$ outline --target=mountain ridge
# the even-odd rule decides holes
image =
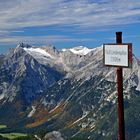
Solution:
[[[102,139],[106,137],[112,137],[112,139],[116,136],[115,117],[117,121],[116,115],[111,114],[116,112],[115,106],[117,102],[116,81],[116,68],[110,67],[105,67],[103,64],[103,54],[102,47],[87,50],[85,47],[79,47],[75,49],[83,49],[90,52],[84,55],[82,51],[83,55],[71,52],[69,49],[64,51],[58,50],[53,46],[35,47],[28,45],[21,44],[4,57],[3,62],[0,68],[0,113],[4,114],[0,118],[0,122],[6,123],[10,130],[31,131],[35,133],[39,130],[52,131],[57,130],[67,137],[83,137],[91,139]],[[140,61],[133,55],[133,64],[132,69],[123,69],[124,77],[124,95],[125,105],[134,104],[130,100],[135,100],[140,97]],[[131,136],[136,137],[137,133]],[[16,128],[11,128],[13,124]],[[130,132],[128,129],[127,131],[128,135]],[[127,106],[127,114],[129,109]],[[112,118],[109,122],[107,118],[109,119]],[[136,129],[139,130],[137,125]],[[16,118],[16,121],[13,119]]]

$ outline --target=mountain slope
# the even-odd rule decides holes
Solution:
[[[25,101],[28,102],[32,101],[35,97],[43,92],[43,90],[45,90],[54,83],[63,77],[63,73],[61,71],[61,73],[54,68],[49,66],[50,65],[42,65],[22,48],[23,47],[19,46],[17,48],[6,57],[4,63],[1,67],[0,71],[1,79],[0,77],[1,88],[0,88],[2,93],[5,95],[5,100],[12,101],[13,101],[18,92],[21,96],[22,94],[22,98],[25,98]]]
[[[49,131],[58,130],[65,136],[70,137],[75,137],[92,139],[115,139],[117,135],[117,115],[116,106],[117,102],[116,81],[116,68],[106,67],[103,64],[103,54],[102,47],[91,49],[82,46],[69,49],[63,49],[59,51],[54,46],[33,47],[23,44],[18,45],[16,49],[12,50],[9,54],[5,56],[0,69],[0,113],[2,114],[0,117],[0,122],[4,123],[9,127],[4,131],[9,131],[17,130],[37,133],[40,130],[47,132]],[[139,122],[137,115],[139,112],[137,104],[140,97],[140,61],[133,55],[133,65],[132,69],[124,69],[123,73],[124,75],[124,92],[126,119],[127,122],[126,127],[126,135],[131,139],[138,136],[139,132]],[[134,133],[132,134],[128,124],[131,124],[133,119],[135,119],[135,125],[133,127]],[[131,115],[130,111],[132,111],[131,105],[136,105],[136,110],[132,112],[136,115],[134,116]]]

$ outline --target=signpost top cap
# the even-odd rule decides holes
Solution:
[[[117,34],[122,35],[122,32],[116,32],[116,35],[119,35]]]

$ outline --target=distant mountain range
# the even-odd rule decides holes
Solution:
[[[83,138],[93,140],[113,140],[117,139],[117,102],[116,79],[116,68],[112,67],[105,67],[103,64],[103,46],[92,49],[82,46],[74,47],[74,48],[58,50],[53,46],[33,47],[29,45],[21,43],[16,48],[11,50],[8,54],[0,56],[0,124],[6,124],[7,128],[0,130],[2,132],[16,131],[37,134],[50,132],[55,130],[60,132],[65,139],[73,138]],[[129,140],[136,140],[140,139],[140,103],[139,105],[140,97],[140,60],[133,55],[133,64],[132,69],[123,69],[124,85],[124,91],[126,131],[126,138]]]

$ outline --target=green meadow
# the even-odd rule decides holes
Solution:
[[[28,134],[18,133],[6,133],[4,134],[0,133],[0,137],[1,136],[5,138],[12,139],[10,140],[21,137],[26,137],[27,135]]]
[[[1,125],[0,123],[0,129],[3,129],[8,127],[5,125]]]

